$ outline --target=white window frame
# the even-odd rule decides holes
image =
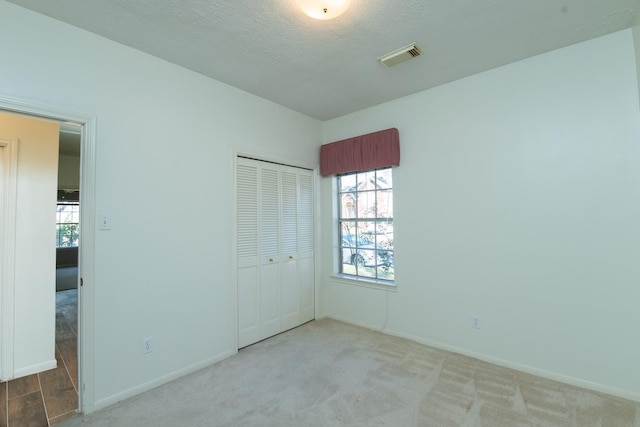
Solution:
[[[343,222],[377,222],[393,223],[393,217],[342,218],[342,193],[340,186],[341,178],[345,176],[354,175],[358,173],[377,172],[389,169],[392,175],[391,167],[386,167],[367,171],[361,171],[339,175],[334,178],[333,189],[335,208],[335,218],[334,222],[335,236],[334,254],[335,264],[335,273],[336,277],[348,283],[353,283],[367,286],[372,285],[387,288],[391,288],[395,287],[395,270],[392,279],[387,279],[379,277],[371,277],[368,275],[359,275],[356,268],[356,274],[344,272],[343,255],[344,251],[352,249],[348,247],[343,246],[342,225]],[[395,253],[395,246],[390,249],[393,257]],[[363,192],[372,190],[356,190],[356,193]],[[393,182],[390,189],[393,196]],[[377,248],[378,244],[374,242],[374,247]],[[376,270],[376,276],[378,275]]]

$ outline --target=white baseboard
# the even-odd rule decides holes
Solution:
[[[388,329],[380,330],[375,327],[358,322],[339,316],[332,316],[330,315],[326,317],[386,334],[403,338],[428,346],[442,350],[470,357],[499,366],[551,380],[593,391],[629,400],[640,403],[640,393],[633,392],[577,378],[572,377],[530,366],[471,351],[439,342],[407,334],[402,333]]]
[[[91,413],[102,409],[139,394],[145,392],[189,374],[205,368],[238,353],[234,349],[220,354],[212,358],[204,360],[150,381],[131,388],[99,400],[95,400]]]
[[[48,361],[34,365],[29,366],[21,368],[15,370],[13,379],[24,377],[33,374],[57,368],[57,363],[56,358],[52,360]]]

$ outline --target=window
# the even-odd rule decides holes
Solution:
[[[369,171],[345,174],[337,177],[339,214],[338,218],[340,245],[340,272],[342,274],[375,280],[394,281],[393,199],[392,182],[392,168],[385,168]]]
[[[65,202],[63,203],[58,203],[57,208],[56,233],[56,247],[77,247],[79,238],[79,202]]]

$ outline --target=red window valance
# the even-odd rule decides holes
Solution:
[[[388,129],[327,144],[321,146],[320,155],[320,172],[322,176],[326,176],[393,166],[399,166],[400,157],[399,138],[399,131],[395,128]]]

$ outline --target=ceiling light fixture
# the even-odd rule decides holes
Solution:
[[[335,18],[344,13],[349,6],[351,0],[297,0],[299,7],[309,16],[315,19],[322,20],[327,20]]]

